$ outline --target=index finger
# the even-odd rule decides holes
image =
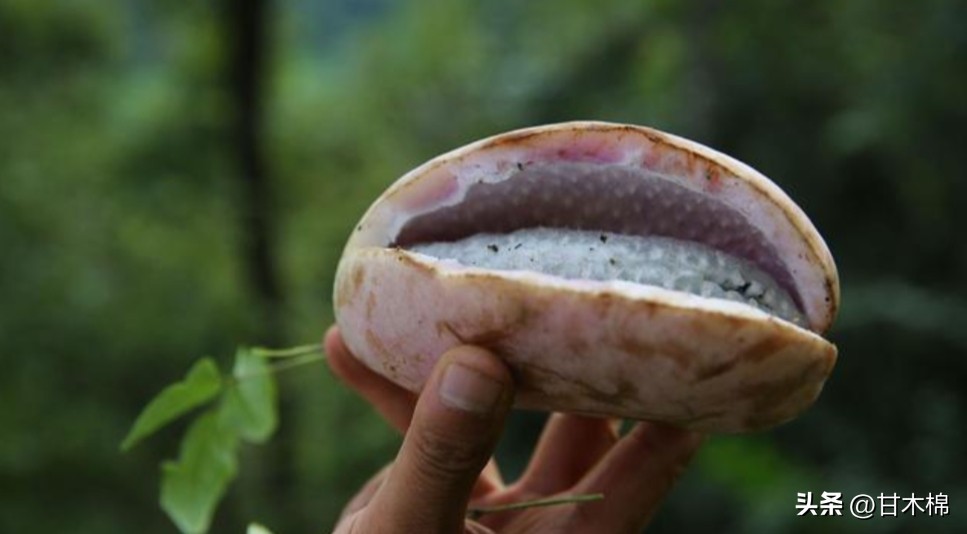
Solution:
[[[417,396],[371,370],[353,356],[345,345],[337,327],[332,325],[325,335],[324,342],[328,365],[335,375],[369,402],[394,428],[403,434],[408,429],[416,402]]]
[[[328,363],[334,374],[358,393],[376,409],[390,425],[404,435],[410,425],[417,399],[417,395],[408,391],[369,369],[352,355],[344,343],[337,327],[332,325],[325,335],[324,344]],[[500,471],[495,461],[491,459],[484,469],[472,493],[472,497],[479,497],[504,486]]]
[[[639,532],[649,521],[688,464],[703,440],[703,435],[657,423],[640,422],[616,444],[573,490],[577,493],[603,493],[605,499],[578,507],[579,522],[586,526],[598,528],[605,532]]]

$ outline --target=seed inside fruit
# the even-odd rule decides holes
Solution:
[[[410,246],[409,250],[438,258],[455,260],[463,265],[498,270],[529,270],[565,278],[602,281],[617,280],[681,291],[709,298],[725,299],[747,304],[801,326],[806,324],[804,317],[788,293],[767,274],[747,261],[702,244],[668,237],[624,235],[616,233],[537,227],[499,234],[480,233],[454,241],[422,243]]]

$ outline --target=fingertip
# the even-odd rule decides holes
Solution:
[[[664,462],[670,465],[682,465],[687,464],[697,450],[702,440],[702,435],[686,430],[661,423],[651,422],[639,422],[621,441],[628,441],[628,447],[634,451],[630,454],[651,458],[664,458]]]
[[[679,451],[690,456],[704,442],[704,435],[696,432],[662,423],[653,422],[647,423],[641,422],[631,432],[637,434],[642,446],[652,449],[667,449]]]
[[[331,371],[339,378],[345,379],[346,370],[345,368],[348,352],[345,347],[338,329],[337,325],[332,325],[327,330],[323,339],[323,346],[326,356],[326,361]]]
[[[509,368],[502,358],[486,348],[470,345],[463,345],[452,348],[444,353],[437,365],[437,373],[444,372],[446,368],[455,363],[471,369],[498,383],[507,388],[512,388],[514,384],[513,376]]]
[[[337,325],[331,325],[326,331],[323,338],[323,345],[325,352],[331,356],[334,352],[338,352],[343,346],[342,338]]]
[[[436,377],[431,383],[436,388],[439,399],[446,407],[489,417],[507,411],[513,398],[513,379],[509,369],[502,359],[489,350],[474,346],[459,346],[448,351],[442,356],[435,372]]]
[[[688,446],[694,449],[698,449],[705,441],[707,436],[702,433],[691,431],[687,431],[687,436],[686,438]]]
[[[345,344],[337,327],[333,326],[325,333],[324,346],[327,356],[326,360],[330,369],[341,381],[354,388],[359,389],[368,384],[371,380],[372,371],[367,368],[351,354]]]

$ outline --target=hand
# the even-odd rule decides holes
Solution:
[[[373,477],[347,505],[334,531],[340,534],[398,533],[523,532],[590,532],[629,533],[642,531],[701,443],[700,435],[662,425],[640,422],[622,438],[618,433],[618,421],[572,415],[551,415],[523,477],[505,486],[492,454],[513,399],[514,384],[509,370],[500,358],[482,348],[467,345],[452,349],[441,357],[419,397],[371,371],[350,354],[335,326],[326,334],[325,347],[332,372],[371,403],[382,416],[405,436],[396,460]],[[468,505],[488,507],[552,496],[603,493],[604,500],[492,513],[473,521],[466,520]]]

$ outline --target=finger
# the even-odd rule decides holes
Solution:
[[[410,421],[416,401],[416,395],[396,385],[371,370],[354,357],[345,346],[337,327],[333,326],[326,333],[324,343],[330,367],[335,374],[373,405],[389,423],[401,433],[405,433]],[[472,497],[479,497],[500,489],[504,487],[503,480],[495,461],[491,460],[484,469],[472,493]]]
[[[475,485],[471,494],[471,498],[479,498],[495,491],[503,489],[505,486],[501,472],[495,460],[491,458],[482,471]]]
[[[538,495],[549,495],[567,490],[576,484],[606,453],[618,440],[617,420],[566,414],[553,414],[546,425],[527,469],[518,484],[523,490]]]
[[[465,346],[448,351],[440,360],[419,399],[413,419],[395,463],[386,480],[365,511],[366,531],[391,532],[452,533],[463,528],[467,504],[471,491],[483,468],[491,456],[513,398],[513,385],[510,372],[499,358],[482,348]]]
[[[387,465],[368,481],[364,486],[349,502],[343,510],[340,516],[340,520],[359,511],[369,504],[376,492],[385,480],[390,469],[390,465]]]
[[[388,423],[403,434],[408,427],[416,402],[416,395],[395,384],[370,369],[353,356],[345,345],[337,327],[333,326],[326,333],[324,343],[328,364],[334,374],[363,397],[386,419]]]
[[[604,500],[577,506],[578,524],[586,528],[593,527],[603,532],[639,532],[648,522],[661,502],[683,471],[701,443],[702,435],[664,425],[641,422],[621,440],[575,488],[575,493],[604,493]]]

